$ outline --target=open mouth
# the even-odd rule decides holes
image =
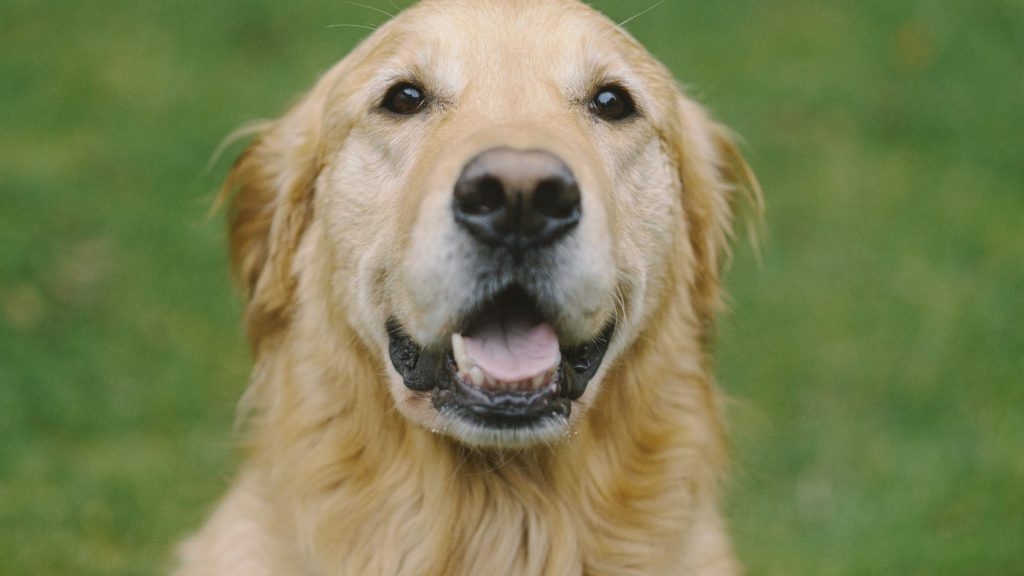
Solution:
[[[413,341],[394,318],[388,322],[390,360],[409,389],[422,392],[431,391],[431,401],[436,410],[445,416],[490,429],[533,428],[568,420],[572,401],[580,397],[599,368],[616,326],[610,322],[592,341],[567,345],[560,344],[555,330],[546,320],[535,300],[521,288],[513,287],[502,292],[468,316],[461,329],[453,333],[445,347],[425,348]]]

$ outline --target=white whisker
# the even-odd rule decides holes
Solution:
[[[659,0],[655,4],[640,12],[631,17],[624,20],[617,25],[618,28],[622,28],[628,23],[645,14],[653,10],[663,4],[667,0]]]
[[[372,26],[368,25],[358,24],[334,24],[326,26],[328,28],[345,27],[352,28],[356,28],[368,30],[372,31],[376,31],[377,27]]]
[[[614,294],[615,304],[613,312],[617,323],[625,320],[626,316],[626,308],[625,299],[620,287],[616,286],[614,290]]]
[[[377,12],[385,15],[390,18],[394,18],[394,15],[382,9],[373,6],[345,0],[346,3],[350,5],[363,8]]]

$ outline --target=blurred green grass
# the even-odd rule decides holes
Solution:
[[[725,122],[742,134],[768,197],[767,237],[760,266],[748,248],[739,249],[728,280],[733,314],[724,318],[717,348],[720,381],[734,400],[730,412],[736,463],[726,502],[740,553],[753,574],[1024,574],[1024,8],[1017,0],[813,2],[808,0],[714,3],[670,0],[628,25]],[[357,41],[361,32],[327,24],[379,24],[380,14],[338,1],[163,2],[118,0],[70,3],[5,0],[0,13],[0,413],[0,574],[156,574],[165,569],[172,542],[197,525],[229,481],[237,459],[231,435],[234,402],[244,388],[249,361],[238,323],[239,303],[227,275],[221,222],[205,215],[227,159],[206,174],[204,167],[222,136],[249,119],[274,116]],[[604,0],[594,5],[621,21],[654,3]],[[387,11],[391,2],[369,0]]]

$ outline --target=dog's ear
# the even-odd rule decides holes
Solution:
[[[295,283],[292,268],[292,257],[312,217],[315,183],[321,168],[324,89],[309,94],[283,117],[254,129],[255,137],[243,154],[236,161],[222,189],[221,200],[228,202],[229,243],[232,268],[245,296],[245,317],[248,336],[253,349],[258,353],[262,342],[286,326],[290,315]]]
[[[245,320],[251,346],[257,354],[264,342],[287,326],[291,314],[296,281],[292,267],[292,259],[312,219],[317,178],[322,170],[328,142],[324,135],[330,133],[330,145],[336,146],[343,142],[350,127],[351,118],[345,114],[329,114],[328,103],[344,97],[348,83],[345,79],[355,66],[378,48],[379,43],[365,41],[323,75],[312,89],[280,119],[240,131],[245,135],[255,135],[249,147],[236,161],[222,189],[217,205],[228,204],[229,244],[233,271],[244,292],[246,301]]]
[[[715,314],[721,304],[720,280],[722,271],[731,253],[730,246],[733,239],[733,221],[736,213],[745,200],[751,210],[751,222],[760,221],[763,204],[761,190],[757,180],[741,153],[729,130],[711,120],[703,109],[692,101],[680,96],[678,100],[677,121],[666,136],[678,167],[683,197],[683,206],[687,227],[687,239],[696,261],[696,269],[692,277],[690,293],[704,337],[710,337]]]

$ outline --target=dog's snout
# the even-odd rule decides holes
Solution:
[[[581,199],[578,185],[569,167],[554,154],[541,150],[517,150],[509,148],[495,148],[479,154],[466,165],[455,186],[453,208],[455,220],[474,237],[485,243],[504,247],[515,252],[550,244],[572,230],[578,223],[581,216]]]

